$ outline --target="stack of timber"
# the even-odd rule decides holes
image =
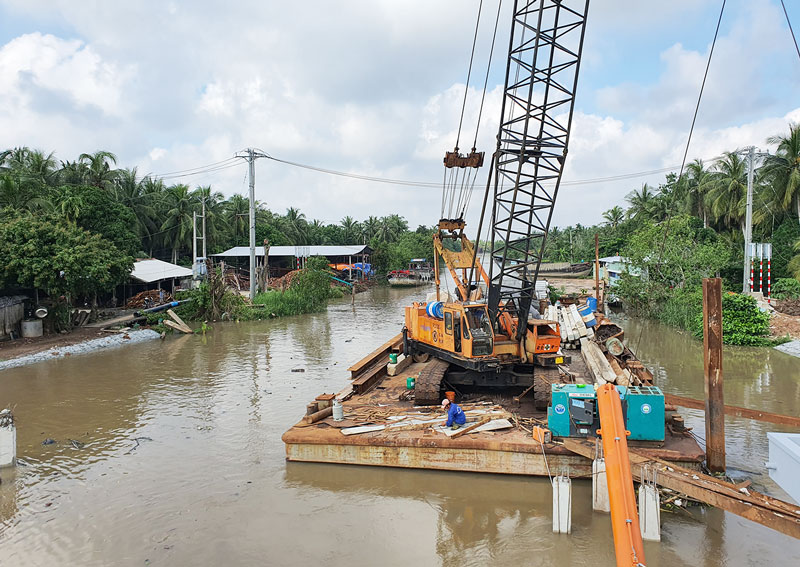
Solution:
[[[622,341],[624,334],[620,327],[599,315],[597,329],[594,337],[585,337],[580,339],[581,355],[595,384],[599,386],[608,383],[624,386],[653,386],[652,375]]]
[[[543,315],[546,320],[551,321],[558,322],[560,328],[561,338],[561,347],[564,349],[575,349],[579,348],[581,339],[586,337],[591,338],[594,336],[594,331],[591,327],[587,327],[577,309],[575,304],[570,305],[548,306]],[[555,331],[555,326],[551,326]]]

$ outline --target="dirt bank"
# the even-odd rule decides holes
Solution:
[[[106,336],[110,333],[103,332],[96,328],[89,328],[81,327],[68,334],[53,334],[35,338],[23,338],[5,341],[0,342],[0,360],[7,360],[47,350],[81,343],[102,336]]]

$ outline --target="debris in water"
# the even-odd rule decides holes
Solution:
[[[85,444],[79,441],[71,439],[67,439],[71,444],[73,448],[77,449],[81,449],[83,448]]]
[[[42,445],[48,445],[55,444],[58,442],[53,439],[49,438],[46,438],[42,443]]]
[[[291,369],[291,372],[305,372],[305,369],[301,368],[295,368]]]

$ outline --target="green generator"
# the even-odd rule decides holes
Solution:
[[[548,409],[548,427],[554,437],[594,437],[600,425],[596,393],[593,386],[578,384],[552,384],[551,389],[551,403]],[[620,396],[626,427],[631,433],[629,440],[663,441],[665,433],[665,405],[663,393],[656,387],[629,387],[615,386]]]

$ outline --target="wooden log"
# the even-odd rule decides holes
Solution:
[[[581,352],[591,372],[598,378],[603,381],[597,380],[597,383],[601,385],[608,382],[616,384],[617,376],[606,359],[605,356],[597,345],[584,337],[580,342],[581,346]]]
[[[306,423],[314,423],[326,418],[332,415],[333,410],[332,406],[330,406],[314,413],[304,416],[303,420]]]
[[[191,334],[192,330],[180,325],[177,323],[169,319],[166,319],[162,322],[167,326],[173,329],[187,334]]]

